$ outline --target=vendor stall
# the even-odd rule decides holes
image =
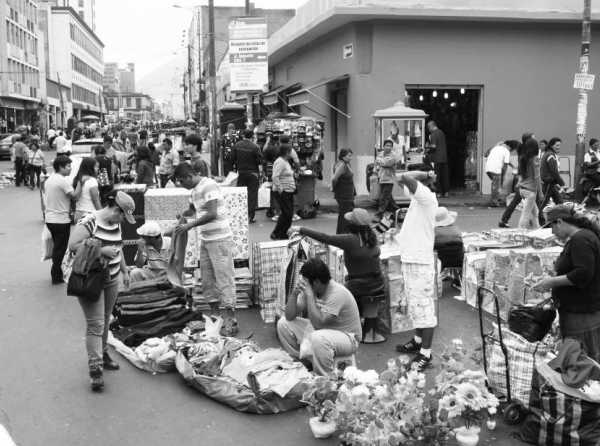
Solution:
[[[392,106],[384,109],[377,110],[373,115],[375,126],[375,137],[374,160],[381,155],[383,148],[383,142],[387,139],[394,141],[393,152],[397,161],[396,168],[397,173],[402,173],[424,163],[425,149],[425,121],[428,115],[424,111],[407,107],[403,102],[398,102]],[[369,178],[370,186],[370,199],[378,200],[379,190],[378,185],[377,172],[373,171]],[[394,199],[402,201],[407,206],[409,198],[402,187],[395,185],[393,191]]]

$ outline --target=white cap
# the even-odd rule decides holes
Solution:
[[[154,237],[162,235],[162,231],[159,224],[155,221],[148,221],[136,230],[137,234],[141,236]]]

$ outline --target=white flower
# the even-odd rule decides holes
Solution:
[[[488,407],[488,413],[491,415],[493,415],[497,413],[497,411],[496,407]]]
[[[463,347],[463,342],[460,338],[456,338],[451,341],[453,347],[457,349],[462,349]]]
[[[362,372],[362,376],[360,378],[360,382],[364,384],[371,385],[375,385],[377,384],[379,380],[379,376],[376,371],[371,369],[365,372]]]
[[[411,358],[407,355],[406,355],[402,354],[404,355],[399,355],[398,359],[401,364],[406,366],[407,365],[411,362]]]
[[[353,366],[348,366],[350,367],[346,367],[343,374],[343,378],[348,381],[355,382],[359,381],[358,380],[360,371],[355,367]]]
[[[419,379],[417,383],[417,387],[421,389],[425,388],[426,384],[426,380],[423,378],[424,379]]]
[[[380,399],[384,398],[388,396],[388,391],[386,387],[381,385],[377,385],[374,389],[374,395],[375,397]]]
[[[358,405],[364,404],[368,401],[370,394],[368,387],[362,384],[355,387],[351,390],[351,394],[353,402]]]

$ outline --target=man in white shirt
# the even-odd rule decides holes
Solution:
[[[496,207],[501,206],[502,201],[500,195],[500,191],[507,168],[511,166],[510,157],[512,151],[517,150],[519,142],[515,140],[507,140],[496,145],[489,151],[485,166],[486,173],[492,182],[491,189],[491,200],[489,204],[490,207]]]
[[[75,191],[68,177],[71,171],[71,159],[63,155],[58,155],[53,162],[54,173],[45,181],[46,206],[45,211],[45,219],[46,225],[52,236],[53,244],[51,276],[52,280],[52,284],[59,284],[64,282],[61,266],[68,244],[70,233],[71,219],[70,215],[71,199],[77,199],[81,191],[81,184],[79,182]]]
[[[400,306],[406,306],[406,310],[415,328],[415,337],[405,344],[396,346],[398,352],[406,354],[415,354],[413,361],[421,371],[430,366],[432,361],[431,348],[435,328],[437,324],[435,267],[436,263],[434,252],[435,230],[435,217],[438,206],[436,195],[425,184],[434,184],[436,179],[435,172],[410,171],[403,174],[398,178],[398,183],[407,188],[411,198],[409,208],[400,231],[396,238],[400,251],[406,300]]]
[[[59,131],[58,134],[54,140],[54,143],[56,147],[56,150],[57,154],[64,154],[68,153],[68,142],[63,133],[63,131]]]

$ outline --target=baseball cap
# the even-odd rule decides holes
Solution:
[[[115,197],[115,202],[120,209],[122,210],[126,220],[133,225],[135,223],[135,219],[133,215],[133,211],[135,210],[135,203],[132,197],[126,193],[121,191],[118,191]]]

